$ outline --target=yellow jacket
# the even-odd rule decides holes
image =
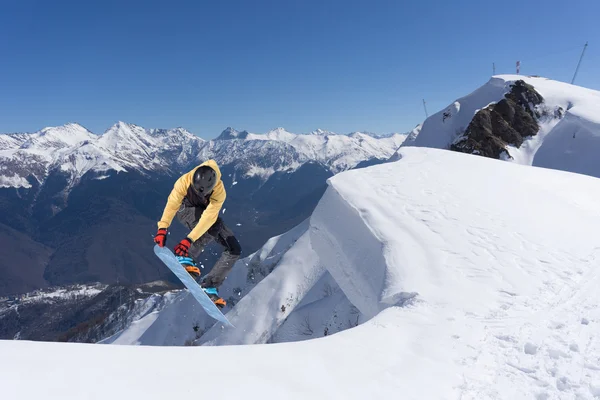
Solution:
[[[211,159],[196,167],[194,169],[183,175],[175,182],[174,187],[170,194],[161,219],[158,223],[158,228],[168,228],[181,205],[183,200],[192,184],[194,173],[196,169],[202,166],[208,166],[215,170],[218,181],[211,195],[209,203],[203,212],[199,221],[192,231],[188,234],[188,238],[194,241],[201,237],[216,222],[221,208],[226,198],[226,193],[224,185],[221,179],[221,173],[216,161]]]

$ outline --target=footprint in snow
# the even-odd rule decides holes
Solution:
[[[560,322],[553,321],[549,324],[549,328],[559,330],[565,327],[565,324]]]
[[[510,362],[508,362],[507,365],[516,369],[524,373],[528,374],[532,374],[536,372],[536,369],[535,369],[524,367],[519,366]]]
[[[565,358],[571,358],[571,356],[561,350],[555,349],[548,349],[548,354],[551,359],[558,359],[562,357]]]
[[[557,381],[556,385],[557,389],[561,391],[565,391],[571,389],[572,386],[568,378],[563,376],[563,377],[558,378]]]
[[[569,347],[570,350],[574,352],[579,352],[579,347],[576,343],[572,343]]]
[[[537,394],[536,395],[536,400],[548,400],[550,397],[548,393],[549,392],[542,392]]]
[[[495,335],[496,339],[503,341],[512,343],[516,343],[517,341],[515,337],[508,335]]]
[[[600,371],[600,366],[595,365],[590,363],[586,363],[585,362],[584,367],[590,370],[596,371]],[[599,386],[600,388],[600,385]]]
[[[590,387],[589,385],[590,393],[595,397],[600,397],[600,382],[596,382],[598,383],[590,384]]]
[[[524,347],[524,351],[525,353],[530,355],[534,355],[537,353],[538,347],[535,345],[529,342],[527,343],[526,343]]]

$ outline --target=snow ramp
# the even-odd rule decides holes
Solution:
[[[359,311],[359,319],[362,323],[390,306],[418,303],[455,308],[480,315],[495,307],[502,308],[507,300],[524,296],[547,296],[548,282],[564,282],[564,270],[589,259],[598,245],[593,239],[599,210],[594,198],[598,195],[598,179],[552,170],[529,167],[435,149],[401,148],[399,161],[365,169],[345,172],[330,179],[328,189],[311,217],[308,229],[283,257],[272,274],[259,283],[228,315],[236,326],[244,327],[235,333],[214,329],[198,343],[209,344],[268,343],[299,312],[310,305],[315,310],[323,299],[305,296],[315,293],[314,286],[330,279],[329,286],[344,293],[338,302],[319,314],[320,321],[311,323],[327,330],[326,322],[335,316],[348,320],[350,315],[340,316],[339,308],[348,302]]]
[[[350,171],[329,179],[329,188],[311,219],[310,230],[312,247],[353,304],[370,318],[385,308],[414,297],[431,304],[450,305],[458,309],[476,313],[504,303],[507,297],[533,296],[545,291],[550,280],[567,278],[567,283],[584,273],[579,264],[598,253],[600,246],[595,237],[600,215],[600,180],[566,172],[518,165],[474,156],[433,149],[402,148],[399,161],[362,170]]]

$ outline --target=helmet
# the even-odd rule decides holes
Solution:
[[[215,170],[208,166],[199,166],[194,173],[193,177],[192,186],[197,193],[203,196],[209,195],[213,190],[217,183],[217,176]]]

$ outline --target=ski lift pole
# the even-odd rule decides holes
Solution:
[[[588,46],[588,42],[586,42],[583,49],[578,63],[573,77],[571,83],[572,84],[573,84],[577,75],[579,69],[587,47]]]

